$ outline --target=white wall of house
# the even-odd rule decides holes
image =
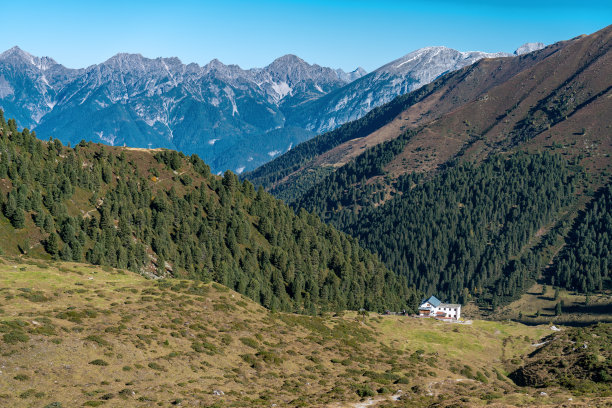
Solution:
[[[460,319],[461,313],[461,307],[449,307],[448,305],[442,304],[437,308],[437,311],[439,311],[443,312],[446,316],[451,317],[455,319]]]
[[[426,302],[421,305],[421,308],[425,307],[430,309],[431,311],[429,315],[433,317],[438,316],[438,312],[444,313],[444,316],[452,318],[458,320],[461,318],[461,306],[446,304],[442,303],[437,308],[428,302]]]

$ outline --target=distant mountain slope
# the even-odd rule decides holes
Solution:
[[[309,64],[294,55],[284,55],[265,67],[246,70],[214,60],[202,67],[195,64],[184,65],[178,58],[149,59],[137,54],[118,54],[103,63],[76,70],[68,69],[49,58],[37,58],[16,47],[0,54],[0,105],[8,115],[46,139],[51,136],[73,145],[82,140],[135,147],[166,147],[180,150],[188,154],[196,153],[210,164],[215,173],[230,169],[238,173],[254,169],[322,131],[332,129],[347,121],[361,117],[373,108],[429,82],[441,74],[459,68],[480,58],[498,55],[477,52],[463,53],[441,47],[423,48],[378,69],[363,81],[358,81],[367,73],[361,68],[348,72]]]
[[[491,306],[514,299],[540,274],[559,250],[557,242],[543,237],[557,233],[556,226],[567,213],[575,213],[591,196],[590,190],[607,183],[612,166],[612,116],[612,77],[607,74],[612,63],[612,26],[593,34],[555,44],[538,51],[511,58],[485,59],[441,78],[415,92],[398,98],[361,119],[307,142],[249,175],[255,183],[263,182],[270,191],[299,207],[314,211],[340,229],[357,237],[363,245],[380,255],[390,268],[402,274],[423,291],[441,293],[463,302],[473,296]]]
[[[313,313],[323,310],[347,309],[398,310],[415,308],[418,296],[402,278],[391,272],[371,253],[360,247],[354,239],[325,224],[315,215],[302,211],[298,216],[287,206],[261,189],[256,191],[250,181],[240,182],[230,170],[222,177],[211,174],[208,166],[195,155],[187,157],[175,151],[112,148],[85,142],[70,148],[63,147],[59,140],[42,142],[26,129],[20,132],[14,120],[5,121],[0,112],[0,251],[7,255],[25,255],[125,268],[153,277],[173,276],[207,281],[213,280],[235,289],[271,309]]]
[[[491,58],[502,57],[512,55],[504,53],[462,52],[444,47],[427,47],[412,52],[383,66],[355,81],[322,97],[305,104],[288,118],[309,130],[319,133],[331,130],[342,124],[362,117],[372,109],[390,101],[399,95],[406,94],[431,82],[444,73],[450,72],[471,64],[483,58]]]

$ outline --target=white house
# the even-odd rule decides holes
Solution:
[[[441,319],[451,319],[456,320],[460,319],[461,315],[461,304],[451,304],[443,303],[433,295],[429,299],[422,301],[419,310],[419,316],[430,317]]]

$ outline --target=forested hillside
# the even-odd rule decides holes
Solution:
[[[567,243],[554,268],[551,278],[551,284],[586,293],[599,291],[612,288],[610,271],[612,270],[612,184],[608,184],[590,204],[572,232],[566,239]]]
[[[345,308],[356,309],[413,308],[418,298],[402,278],[389,271],[375,256],[360,247],[356,240],[322,223],[318,217],[302,210],[298,216],[288,207],[261,189],[256,191],[250,181],[240,182],[231,171],[220,177],[211,174],[208,166],[195,155],[188,158],[174,151],[161,150],[156,152],[106,147],[89,143],[81,143],[73,148],[62,146],[58,140],[42,142],[26,129],[20,132],[14,120],[5,121],[0,114],[0,196],[4,217],[0,217],[1,246],[4,253],[57,258],[112,266],[162,276],[166,274],[220,282],[272,309],[312,312]]]
[[[462,163],[430,179],[425,179],[419,175],[407,175],[400,178],[395,185],[394,196],[382,205],[376,205],[381,196],[372,192],[368,184],[346,189],[347,181],[364,179],[380,165],[375,161],[386,157],[380,153],[375,155],[364,155],[357,160],[355,166],[346,166],[327,179],[323,189],[318,186],[311,189],[296,205],[319,213],[333,225],[358,238],[367,248],[379,254],[391,269],[405,276],[423,292],[432,293],[463,303],[473,294],[497,304],[521,294],[538,275],[539,256],[536,250],[524,248],[536,231],[551,221],[560,209],[572,202],[574,188],[572,175],[565,160],[548,154],[516,154],[510,157],[494,156],[479,165]],[[354,211],[357,205],[365,205],[359,212]],[[396,149],[402,145],[395,140]],[[373,197],[373,201],[366,201],[367,197]]]

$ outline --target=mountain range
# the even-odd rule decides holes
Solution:
[[[8,117],[14,117],[19,124],[33,130],[43,139],[53,137],[74,145],[82,140],[134,147],[153,148],[162,147],[176,149],[188,154],[196,153],[212,166],[214,173],[230,169],[238,173],[251,170],[321,132],[331,130],[348,121],[359,118],[375,107],[430,82],[444,73],[455,70],[481,59],[511,55],[502,53],[460,52],[443,47],[429,47],[411,53],[368,74],[361,67],[348,73],[341,70],[312,65],[293,55],[282,56],[266,67],[244,70],[235,65],[226,65],[215,59],[203,67],[193,63],[185,65],[177,58],[149,59],[137,54],[117,54],[103,63],[80,69],[68,69],[47,56],[40,58],[15,47],[0,54],[0,106]],[[544,44],[525,44],[516,53],[537,49]]]

